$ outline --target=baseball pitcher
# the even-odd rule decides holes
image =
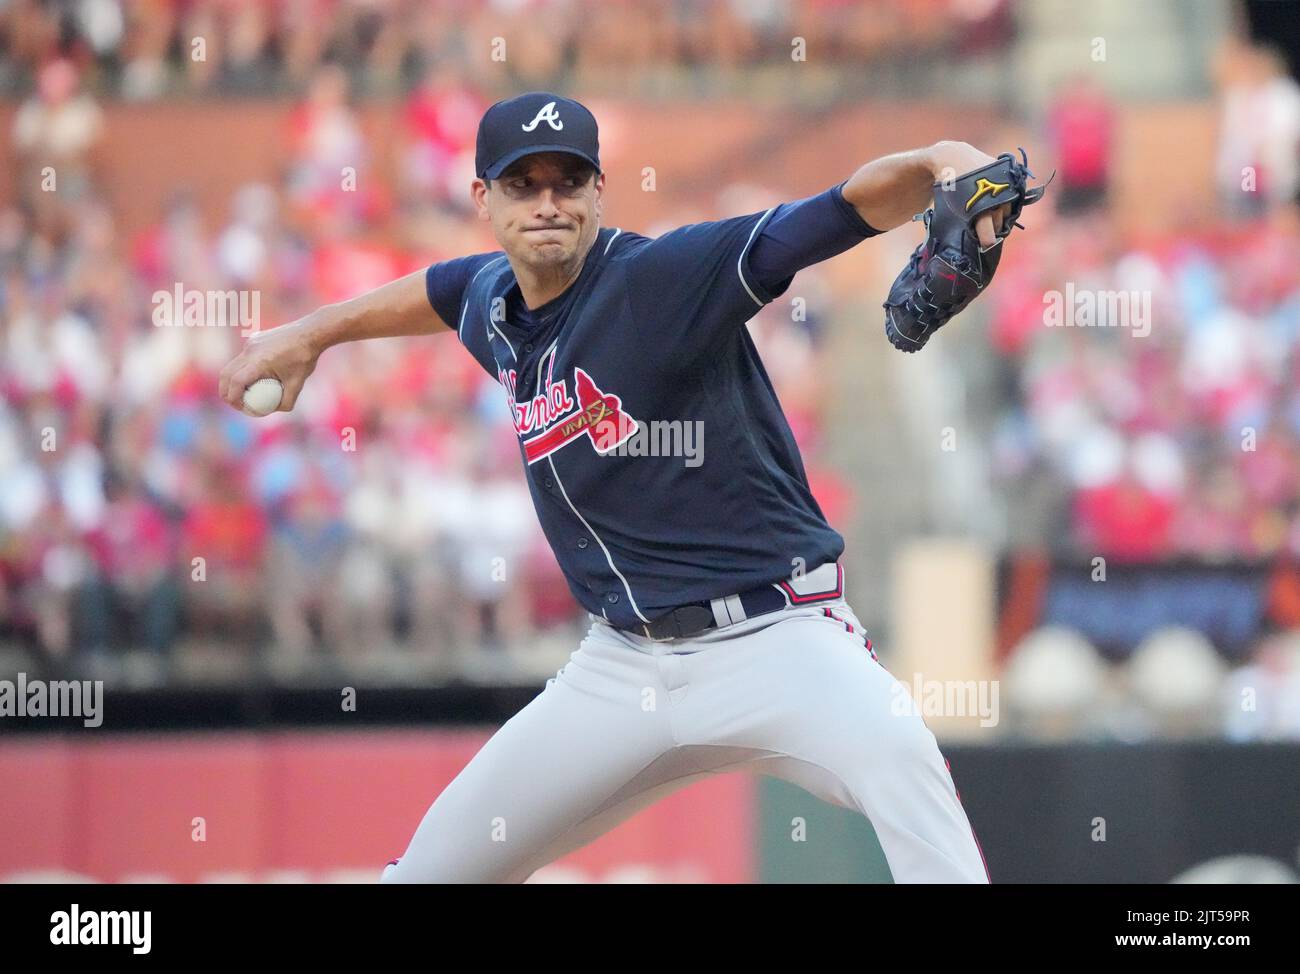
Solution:
[[[913,352],[987,285],[1019,211],[1043,192],[1026,188],[1027,168],[1008,153],[994,159],[964,143],[948,142],[871,161],[824,193],[759,212],[680,227],[654,239],[601,223],[603,188],[596,119],[582,104],[552,93],[532,92],[493,104],[479,123],[472,199],[502,249],[445,261],[251,339],[220,376],[220,396],[238,409],[246,386],[265,376],[282,381],[281,410],[290,410],[323,350],[345,341],[451,332],[504,390],[537,515],[573,594],[591,618],[587,636],[540,694],[502,727],[431,805],[407,847],[381,874],[387,882],[519,882],[661,798],[707,775],[746,770],[778,777],[870,818],[897,882],[989,882],[985,863],[936,740],[915,708],[891,706],[900,691],[844,597],[841,536],[828,524],[810,491],[796,443],[745,324],[760,308],[785,293],[797,272],[923,213],[929,234],[893,287],[885,307],[885,332],[895,346]],[[626,447],[654,421],[699,424],[706,444],[700,464]]]

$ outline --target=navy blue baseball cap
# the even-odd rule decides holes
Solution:
[[[479,124],[476,146],[476,172],[479,178],[496,179],[514,162],[527,155],[540,152],[562,152],[580,157],[600,171],[597,121],[593,114],[579,102],[548,92],[529,92],[494,104],[485,113]]]

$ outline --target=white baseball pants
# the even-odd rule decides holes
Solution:
[[[936,740],[915,708],[897,704],[907,688],[888,673],[868,648],[862,626],[845,601],[839,600],[775,611],[687,639],[657,641],[616,629],[596,617],[588,634],[543,692],[504,725],[433,802],[402,856],[383,871],[382,882],[522,882],[540,867],[592,841],[645,807],[706,775],[743,770],[784,778],[828,802],[866,814],[875,830],[896,883],[988,883],[987,868]]]

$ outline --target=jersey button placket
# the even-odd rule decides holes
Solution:
[[[586,549],[589,544],[588,538],[582,537],[577,540],[577,547],[580,549]]]

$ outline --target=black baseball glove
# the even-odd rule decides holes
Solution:
[[[924,219],[928,237],[913,253],[908,265],[896,279],[884,305],[886,335],[895,347],[910,353],[922,348],[933,333],[954,317],[988,286],[998,265],[1004,240],[1017,223],[1022,208],[1041,199],[1047,185],[1028,189],[1027,178],[1032,177],[1023,148],[1019,162],[1012,153],[1003,153],[992,163],[961,176],[949,186],[935,182],[933,207],[913,219]],[[974,226],[978,217],[1006,203],[1011,206],[993,245],[986,250],[981,248]]]

